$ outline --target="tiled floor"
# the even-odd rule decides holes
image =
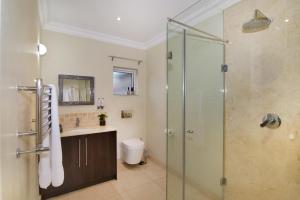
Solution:
[[[146,165],[130,166],[118,161],[118,180],[114,180],[93,186],[80,190],[57,197],[50,199],[53,200],[165,200],[166,192],[165,175],[165,171],[162,167],[150,160],[149,159]]]

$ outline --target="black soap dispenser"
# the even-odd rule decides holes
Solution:
[[[130,87],[128,87],[127,91],[127,95],[130,95]]]

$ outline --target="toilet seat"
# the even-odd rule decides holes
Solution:
[[[144,147],[144,143],[143,141],[139,139],[134,138],[132,139],[124,140],[122,143],[124,147],[124,148],[131,149],[140,149]]]

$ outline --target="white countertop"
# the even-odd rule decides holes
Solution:
[[[115,128],[108,126],[99,126],[95,127],[85,127],[68,130],[65,130],[65,131],[61,133],[61,137],[66,137],[82,135],[92,134],[96,133],[100,133],[107,132],[116,131],[116,128]]]

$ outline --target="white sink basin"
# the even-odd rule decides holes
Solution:
[[[82,133],[82,132],[86,132],[93,133],[94,131],[94,133],[100,130],[96,128],[79,128],[77,129],[71,130],[68,132],[75,132],[73,133],[77,132]]]

